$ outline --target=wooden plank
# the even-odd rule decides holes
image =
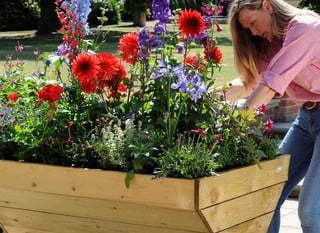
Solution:
[[[198,208],[202,209],[221,202],[258,190],[287,180],[287,174],[290,156],[284,155],[272,160],[260,162],[260,168],[258,165],[254,165],[246,167],[243,167],[225,172],[222,172],[219,176],[207,177],[198,180],[197,184],[198,194]]]
[[[0,206],[18,209],[26,209],[32,211],[45,212],[62,215],[72,216],[91,219],[96,219],[117,222],[125,222],[130,224],[143,225],[158,227],[179,229],[191,231],[202,232],[206,232],[206,227],[196,210],[186,210],[130,203],[120,202],[110,200],[87,198],[70,196],[36,192],[15,190],[16,189],[6,189],[0,188]],[[0,219],[2,219],[3,212],[0,212]],[[43,219],[39,219],[38,222],[43,222]]]
[[[176,229],[162,228],[153,227],[142,225],[136,225],[132,224],[108,221],[99,220],[95,219],[78,218],[70,216],[61,215],[31,211],[19,209],[15,209],[0,207],[0,212],[5,223],[5,227],[9,228],[10,226],[14,226],[16,228],[21,228],[40,231],[56,233],[77,233],[81,232],[90,233],[148,233],[200,233],[193,231],[188,231]],[[11,233],[17,233],[15,232],[8,232]]]
[[[272,212],[267,214],[266,214],[253,219],[235,226],[219,232],[220,233],[266,233],[268,229],[270,223],[273,216],[274,212]]]
[[[276,205],[278,201],[278,198],[283,189],[284,183],[281,183],[276,185],[265,188],[237,198],[231,200],[226,202],[221,203],[205,209],[201,210],[202,215],[209,225],[213,232],[218,232],[236,225],[267,213],[273,212]]]
[[[105,171],[90,169],[71,168],[30,163],[21,163],[10,161],[0,161],[0,171],[1,169],[0,183],[2,188],[7,188],[58,194],[75,196],[80,197],[89,197],[101,199],[106,199],[118,201],[123,201],[135,203],[142,203],[148,205],[164,206],[173,208],[188,209],[195,209],[195,187],[194,180],[169,178],[152,180],[152,175],[136,175],[129,189],[125,187],[124,181],[126,173],[111,171]]]
[[[4,227],[4,233],[53,233],[50,231],[42,231],[26,228],[21,228],[9,226],[5,226],[7,227]]]

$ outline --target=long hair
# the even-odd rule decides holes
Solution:
[[[257,63],[264,50],[268,42],[267,40],[258,36],[253,36],[249,29],[243,28],[239,21],[239,12],[242,8],[253,9],[261,9],[262,7],[263,1],[269,1],[270,4],[273,10],[271,21],[271,30],[275,38],[283,38],[286,32],[287,25],[294,16],[303,12],[307,12],[317,17],[320,16],[311,11],[299,9],[281,0],[235,0],[230,5],[228,17],[232,40],[234,51],[235,64],[245,86],[246,87],[256,85],[258,76]]]

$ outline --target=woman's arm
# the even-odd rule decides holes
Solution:
[[[253,109],[262,105],[263,104],[268,104],[275,95],[276,93],[276,91],[275,91],[269,87],[264,85],[259,85],[248,98],[244,106],[248,109]]]

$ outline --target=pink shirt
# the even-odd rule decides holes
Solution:
[[[309,101],[320,101],[320,20],[308,15],[304,14],[303,15],[295,16],[288,25],[288,29],[281,48],[280,49],[271,60],[264,72],[261,72],[262,77],[261,82],[262,85],[267,85],[281,95],[285,93],[294,101],[298,103],[303,103]]]

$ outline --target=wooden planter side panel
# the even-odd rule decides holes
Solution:
[[[201,211],[204,217],[207,221],[209,225],[213,232],[219,232],[234,226],[255,218],[258,216],[262,216],[271,212],[273,212],[276,205],[278,201],[278,198],[282,191],[284,183],[281,183],[276,185],[236,198],[226,202],[224,202],[202,210]]]
[[[14,231],[9,231],[10,227],[12,229],[19,228],[25,231],[22,233],[36,232],[40,231],[54,233],[108,233],[157,233],[199,233],[192,231],[186,231],[177,229],[161,228],[143,225],[135,225],[124,222],[119,222],[105,221],[97,219],[83,218],[77,218],[72,216],[68,216],[56,214],[18,209],[6,208],[0,207],[1,217],[5,223],[4,228],[8,230],[9,233],[18,233]]]
[[[150,175],[136,175],[129,189],[124,186],[125,173],[110,171],[90,170],[3,161],[0,161],[0,219],[10,233],[16,233],[13,228],[32,233],[45,232],[62,233],[66,232],[71,233],[89,232],[100,233],[118,233],[123,232],[138,233],[209,233],[248,232],[242,229],[251,230],[256,233],[264,233],[271,219],[271,214],[274,209],[287,176],[289,156],[281,156],[275,160],[261,162],[261,169],[256,165],[236,169],[223,173],[218,176],[194,180],[167,178],[152,180]]]
[[[0,161],[0,172],[1,170],[0,183],[2,188],[17,189],[22,190],[80,197],[86,197],[118,201],[148,205],[182,209],[195,209],[195,180],[169,178],[152,180],[150,175],[135,175],[134,179],[129,189],[125,187],[125,173],[112,171],[91,170],[70,168],[66,167],[48,166],[40,164],[26,163],[21,163],[9,161]]]
[[[266,214],[253,219],[235,226],[219,232],[220,233],[266,233],[268,229],[270,222],[273,216],[274,212],[272,212],[267,214]]]
[[[198,209],[202,209],[234,198],[242,195],[256,191],[275,184],[285,182],[287,179],[288,173],[287,175],[290,156],[284,155],[276,158],[276,159],[268,161],[264,161],[260,163],[260,167],[256,165],[240,168],[221,173],[219,176],[208,177],[198,180],[197,184],[198,194],[197,198],[198,200]]]
[[[78,221],[81,226],[84,218],[88,219],[122,223],[145,226],[156,228],[180,229],[181,230],[199,232],[208,232],[196,210],[185,210],[138,204],[108,200],[88,198],[70,196],[53,194],[0,188],[0,205],[4,210],[13,209],[18,209],[41,213],[50,213],[54,215],[65,216],[69,219],[72,215],[72,221]],[[0,219],[7,225],[14,221],[7,218],[5,213],[0,209]],[[78,231],[81,232],[81,228]]]

